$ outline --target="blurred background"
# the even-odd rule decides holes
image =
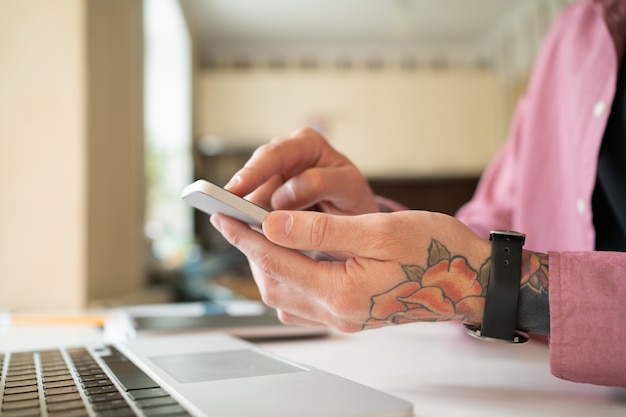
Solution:
[[[200,177],[223,185],[259,145],[302,126],[315,127],[362,169],[375,191],[416,209],[435,210],[452,214],[471,196],[481,172],[505,138],[516,101],[524,91],[537,49],[551,21],[569,1],[565,0],[316,0],[0,0],[0,309],[75,308],[151,302],[258,297],[244,258],[211,229],[206,215],[195,213],[179,199],[182,187]]]

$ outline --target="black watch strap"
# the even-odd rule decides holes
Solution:
[[[469,331],[482,338],[514,342],[522,342],[527,340],[526,335],[516,331],[518,298],[520,286],[522,249],[526,235],[517,232],[496,230],[491,232],[492,248],[490,266],[490,274],[486,297],[483,321],[480,327],[468,326]]]

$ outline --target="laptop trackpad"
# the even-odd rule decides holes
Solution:
[[[262,354],[248,349],[218,352],[210,352],[152,357],[150,359],[180,383],[190,383],[248,377],[305,371],[305,369]]]

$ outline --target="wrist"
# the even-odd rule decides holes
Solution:
[[[517,326],[520,330],[528,333],[549,335],[550,331],[550,319],[549,298],[548,294],[549,288],[549,258],[548,254],[528,251],[523,251],[522,260],[522,274],[521,276],[517,318]]]

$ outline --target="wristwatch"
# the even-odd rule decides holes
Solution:
[[[495,230],[490,233],[492,245],[489,280],[488,284],[482,326],[465,324],[466,329],[470,335],[486,340],[504,341],[514,343],[522,343],[528,341],[528,336],[524,333],[516,330],[518,300],[520,285],[522,249],[525,239],[525,235],[514,231],[502,230]]]

